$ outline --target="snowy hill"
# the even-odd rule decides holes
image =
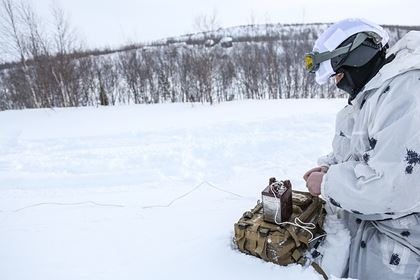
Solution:
[[[77,279],[239,279],[283,279],[296,280],[323,279],[311,268],[303,269],[299,266],[280,267],[240,253],[231,244],[233,225],[245,211],[254,206],[269,177],[291,180],[295,189],[304,190],[302,174],[314,165],[318,156],[329,151],[335,113],[346,104],[346,100],[304,100],[238,101],[213,105],[191,104],[170,104],[28,110],[0,112],[0,243],[0,279],[14,280]]]
[[[217,30],[183,35],[184,36],[172,37],[163,39],[151,43],[151,45],[189,44],[202,45],[209,39],[212,39],[216,42],[220,42],[221,39],[227,37],[231,37],[233,42],[258,42],[265,41],[288,40],[309,40],[311,45],[318,37],[331,23],[319,23],[297,24],[279,24],[264,24],[246,25],[223,28]],[[409,26],[387,25],[381,25],[387,30],[390,35],[390,44],[393,44],[406,33],[410,30],[420,30],[420,26]]]

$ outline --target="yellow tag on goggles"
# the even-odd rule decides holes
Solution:
[[[364,33],[359,33],[351,43],[345,46],[336,49],[332,51],[328,51],[320,53],[315,51],[314,52],[306,53],[304,57],[304,62],[305,68],[309,73],[314,73],[318,70],[321,63],[330,59],[346,53],[350,52],[362,44],[369,36],[368,34]]]

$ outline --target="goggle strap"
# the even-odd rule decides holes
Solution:
[[[353,42],[345,46],[336,49],[330,52],[331,51],[321,52],[323,53],[318,53],[313,57],[314,61],[314,65],[319,64],[325,61],[340,55],[350,52],[359,46],[369,37],[368,34],[364,33],[359,33],[356,37]]]

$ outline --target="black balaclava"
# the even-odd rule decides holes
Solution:
[[[386,52],[385,48],[380,51],[368,62],[364,65],[360,67],[343,66],[337,70],[337,73],[343,73],[344,77],[337,83],[337,87],[342,90],[350,94],[349,101],[352,101],[362,89],[379,71],[386,63]]]

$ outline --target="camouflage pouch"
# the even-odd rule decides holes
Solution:
[[[324,203],[320,198],[314,197],[309,193],[305,192],[293,191],[292,194],[293,212],[289,222],[279,225],[272,223],[265,222],[263,218],[263,211],[262,203],[258,202],[252,210],[245,212],[238,222],[234,226],[234,242],[240,251],[280,265],[286,265],[294,263],[298,263],[303,265],[306,263],[305,252],[311,247],[310,240],[323,233],[322,228],[325,216]],[[301,227],[295,225],[300,220],[301,224],[310,223],[315,226],[306,227],[306,230]]]

